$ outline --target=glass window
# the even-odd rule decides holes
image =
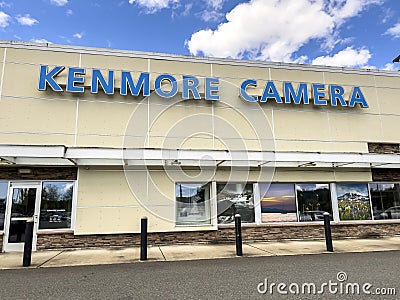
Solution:
[[[217,186],[217,199],[218,221],[219,224],[225,224],[234,223],[234,218],[235,214],[241,214],[241,221],[245,223],[255,223],[254,209],[254,205],[253,184],[235,183],[218,183]]]
[[[261,202],[262,222],[297,222],[297,216],[296,201],[294,189],[294,184],[284,184],[274,183],[272,184],[259,184]]]
[[[340,220],[371,220],[371,213],[370,202],[367,184],[336,184],[338,204],[339,214]]]
[[[324,219],[323,213],[328,212],[332,215],[331,197],[330,196],[329,184],[296,184],[296,189],[298,205],[299,216],[299,220],[302,222],[320,221]]]
[[[4,222],[7,196],[8,188],[8,182],[0,182],[0,230],[4,230]]]
[[[39,229],[48,229],[71,228],[71,221],[72,203],[74,182],[43,182],[42,191],[42,195],[40,211],[40,216]]]
[[[176,225],[192,225],[211,224],[210,207],[210,184],[180,183],[175,184],[176,210]]]
[[[9,231],[8,240],[9,243],[16,243],[25,242],[25,236],[26,218],[32,217],[34,216],[37,191],[37,187],[14,187],[12,191],[12,195],[10,203],[11,209],[10,211],[11,215]]]
[[[369,185],[370,189],[371,199],[372,203],[373,215],[375,220],[386,219],[400,219],[400,184],[396,183],[373,183]]]

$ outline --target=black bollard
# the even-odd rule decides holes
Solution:
[[[236,214],[235,217],[235,228],[236,246],[236,254],[237,256],[241,256],[243,255],[242,248],[242,241],[241,222],[241,218],[240,214]]]
[[[328,212],[324,212],[324,225],[325,231],[326,247],[328,252],[333,252],[333,248],[331,231],[330,220],[330,215]]]
[[[23,262],[23,267],[27,267],[31,265],[32,244],[33,240],[33,231],[34,223],[33,218],[29,218],[26,222],[25,231],[25,241],[24,245]]]
[[[147,260],[147,231],[148,221],[147,217],[143,217],[142,219],[141,217],[141,234],[140,253],[140,261]]]

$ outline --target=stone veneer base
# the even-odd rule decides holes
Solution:
[[[140,233],[121,234],[74,235],[73,232],[47,232],[45,233],[38,233],[37,240],[37,250],[50,249],[102,247],[128,247],[140,244]],[[258,242],[271,240],[310,239],[324,239],[324,227],[320,224],[302,224],[300,225],[259,225],[243,226],[242,230],[243,242]],[[235,231],[234,227],[228,226],[224,226],[214,231],[169,232],[155,233],[149,233],[148,240],[148,245],[182,244],[205,243],[234,243],[235,239]],[[333,239],[338,238],[359,238],[378,237],[400,235],[400,222],[394,223],[368,224],[332,224],[332,233]]]

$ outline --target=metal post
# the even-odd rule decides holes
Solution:
[[[31,265],[32,244],[33,240],[33,232],[34,222],[33,218],[29,218],[26,222],[25,233],[24,254],[23,252],[23,267],[27,267]]]
[[[324,222],[325,234],[326,244],[326,248],[328,252],[333,252],[333,248],[331,231],[330,220],[330,215],[328,212],[324,212]]]
[[[243,255],[242,248],[242,241],[241,222],[241,218],[240,214],[236,214],[235,217],[235,228],[236,246],[236,254],[237,256],[241,256]]]
[[[141,234],[140,253],[140,260],[147,260],[147,231],[148,221],[147,217],[143,217],[142,219],[141,217]]]

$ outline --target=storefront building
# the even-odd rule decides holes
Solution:
[[[400,102],[400,73],[396,72],[182,56],[128,51],[2,41],[0,47],[0,247],[3,252],[23,250],[25,221],[32,216],[34,220],[34,250],[58,248],[105,246],[127,246],[139,243],[140,218],[148,217],[150,243],[226,242],[234,240],[233,217],[237,212],[242,216],[244,240],[323,238],[322,213],[326,211],[332,215],[334,237],[359,237],[400,235]]]

